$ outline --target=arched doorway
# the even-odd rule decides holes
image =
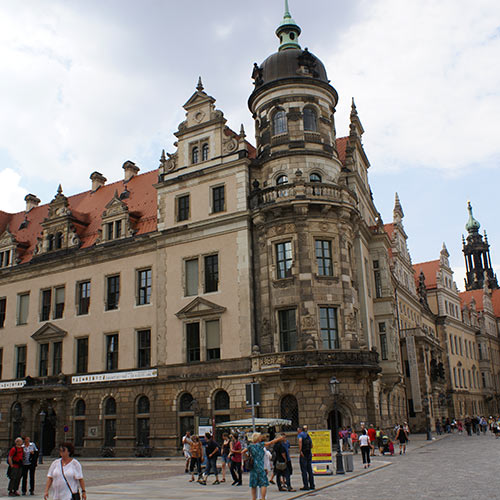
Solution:
[[[344,416],[340,410],[331,410],[328,416],[328,429],[332,431],[332,443],[337,443],[338,439],[338,431],[345,425],[344,420]]]
[[[53,408],[49,406],[46,408],[41,408],[37,416],[37,428],[41,430],[42,434],[41,446],[42,446],[41,450],[44,456],[49,456],[52,452],[56,445],[56,438],[57,416]]]

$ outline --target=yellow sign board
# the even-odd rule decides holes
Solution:
[[[331,430],[315,430],[313,431],[309,431],[309,436],[311,437],[313,445],[312,450],[312,463],[313,473],[316,475],[329,475],[333,474],[332,455]]]

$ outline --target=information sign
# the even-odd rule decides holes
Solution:
[[[314,475],[329,475],[333,474],[332,453],[331,430],[315,430],[313,431],[309,431],[309,436],[311,437],[313,445],[312,452],[312,467]]]

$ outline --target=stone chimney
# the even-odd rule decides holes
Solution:
[[[123,165],[124,173],[124,181],[127,182],[132,178],[138,173],[140,169],[131,161],[127,160]]]
[[[94,171],[90,176],[90,178],[92,182],[92,187],[91,189],[93,192],[105,185],[105,183],[107,180],[102,174],[96,171]]]
[[[32,194],[27,194],[24,199],[26,202],[26,207],[25,211],[28,212],[33,208],[38,206],[40,202],[40,199],[36,196]]]

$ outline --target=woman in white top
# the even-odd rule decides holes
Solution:
[[[59,447],[60,458],[55,460],[51,465],[48,472],[44,495],[44,500],[49,500],[49,489],[51,494],[51,500],[72,500],[72,493],[77,493],[80,486],[83,500],[87,499],[81,465],[77,460],[72,458],[74,448],[71,443],[61,443]]]
[[[359,442],[362,455],[363,463],[365,469],[370,466],[370,440],[368,435],[367,434],[365,429],[363,429],[361,434],[359,438]]]

